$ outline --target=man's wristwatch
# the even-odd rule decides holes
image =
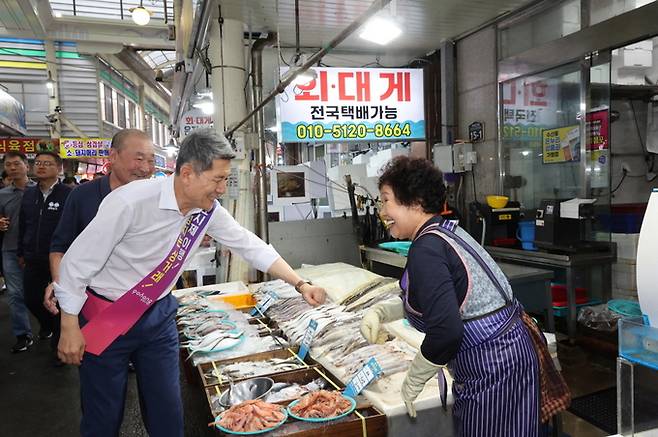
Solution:
[[[295,290],[301,294],[302,293],[301,288],[304,284],[307,284],[312,285],[312,283],[310,281],[302,279],[294,285]]]

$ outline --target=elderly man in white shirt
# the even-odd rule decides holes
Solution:
[[[117,436],[122,421],[129,359],[135,364],[146,429],[150,435],[183,436],[183,415],[179,384],[178,339],[174,320],[177,304],[169,292],[184,269],[187,254],[195,250],[206,233],[241,256],[259,270],[267,272],[293,285],[311,305],[324,303],[326,291],[301,279],[272,247],[238,224],[216,200],[225,191],[233,152],[225,138],[211,130],[195,131],[183,141],[178,156],[175,175],[168,178],[132,182],[113,191],[104,199],[95,218],[76,239],[62,259],[59,281],[53,286],[62,311],[59,358],[66,363],[80,365],[81,397],[83,413],[80,433],[84,436]]]

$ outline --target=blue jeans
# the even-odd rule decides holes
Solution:
[[[23,270],[19,265],[16,250],[8,250],[2,252],[2,257],[3,273],[8,293],[8,298],[11,314],[12,331],[15,336],[31,334],[31,329],[28,311],[24,299],[23,274]]]

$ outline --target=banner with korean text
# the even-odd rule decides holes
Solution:
[[[60,138],[60,156],[64,159],[74,159],[93,158],[108,159],[111,143],[111,138]]]
[[[288,86],[284,92],[277,97],[277,117],[279,142],[316,142],[373,141],[401,141],[425,138],[425,125],[423,83],[423,69],[322,68],[313,68],[318,77],[306,84]],[[289,68],[281,68],[282,76]]]
[[[28,158],[33,159],[36,153],[45,151],[58,153],[59,139],[23,137],[7,137],[5,138],[0,138],[0,154],[4,154],[8,152],[17,152],[25,154]]]

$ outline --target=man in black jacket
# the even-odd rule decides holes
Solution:
[[[62,165],[62,160],[58,155],[52,152],[41,152],[36,155],[34,164],[36,178],[39,184],[26,189],[22,201],[19,219],[19,230],[18,257],[24,261],[24,283],[25,303],[32,314],[36,317],[40,324],[39,338],[46,339],[51,337],[54,329],[55,317],[42,306],[43,291],[51,280],[49,264],[49,255],[51,239],[60,219],[67,198],[72,189],[65,185],[60,183],[58,178]]]

